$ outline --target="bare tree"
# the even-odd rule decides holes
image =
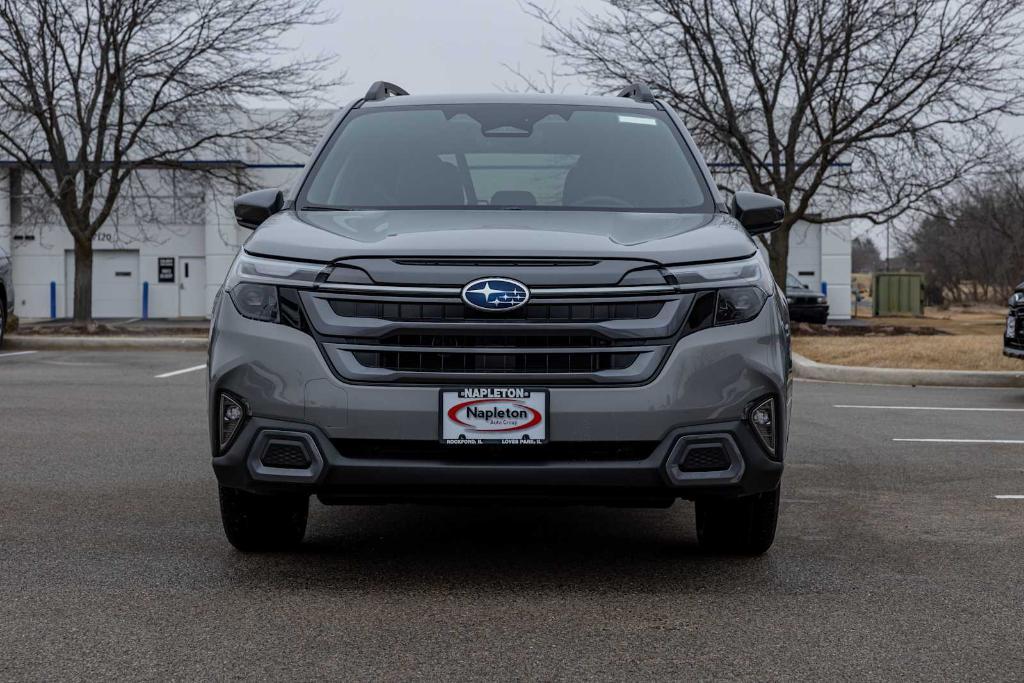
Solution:
[[[1024,277],[1024,173],[1011,167],[996,170],[972,181],[961,183],[929,201],[928,214],[900,238],[901,248],[908,265],[925,273],[929,303],[1003,301]]]
[[[341,82],[341,74],[324,74],[334,61],[330,56],[292,59],[281,38],[296,26],[325,23],[333,18],[321,12],[321,0],[0,0],[0,155],[14,161],[53,205],[73,238],[75,255],[74,311],[76,324],[91,322],[93,238],[108,219],[128,182],[140,169],[189,167],[205,158],[239,159],[246,143],[308,146],[318,121],[314,111],[323,90]],[[251,105],[271,103],[276,109],[251,113]],[[199,166],[205,173],[217,172],[216,166]]]
[[[854,237],[851,242],[852,272],[872,273],[879,270],[882,260],[879,250],[872,240],[866,236]]]
[[[861,219],[882,224],[914,209],[922,199],[978,168],[1002,150],[995,126],[999,116],[1019,109],[1023,102],[1021,0],[625,0],[608,0],[608,10],[566,23],[552,10],[531,2],[525,9],[547,26],[542,45],[602,91],[611,91],[631,81],[645,81],[680,114],[703,146],[753,190],[774,194],[785,202],[788,216],[768,246],[773,274],[781,282],[785,276],[791,226],[801,219],[822,223]]]
[[[533,73],[523,70],[518,63],[514,66],[507,63],[500,64],[515,80],[512,82],[506,81],[500,84],[495,84],[495,87],[503,92],[515,93],[562,94],[568,89],[569,83],[559,83],[559,78],[564,74],[559,74],[556,69],[554,60],[552,60],[549,70],[536,69]]]

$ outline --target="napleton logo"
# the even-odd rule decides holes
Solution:
[[[525,430],[540,424],[543,418],[538,410],[513,400],[503,399],[476,399],[455,404],[446,412],[449,419],[473,431],[484,432],[503,432]]]

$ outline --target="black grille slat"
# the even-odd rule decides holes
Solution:
[[[657,442],[553,442],[523,446],[493,445],[448,445],[433,441],[335,439],[331,442],[344,457],[354,459],[431,460],[465,463],[485,462],[489,464],[548,461],[638,461],[648,458],[657,446]]]
[[[490,353],[456,352],[384,351],[360,350],[351,352],[357,362],[364,367],[402,372],[434,372],[581,374],[629,368],[638,359],[639,352],[607,353],[582,352],[548,353]]]
[[[506,312],[479,311],[460,304],[376,302],[335,298],[328,300],[333,312],[341,317],[375,319],[402,322],[421,322],[514,321],[582,323],[589,322],[605,322],[611,320],[647,320],[655,318],[665,305],[665,301],[564,304],[551,304],[531,303],[521,308]]]
[[[563,348],[604,348],[613,346],[613,341],[603,336],[573,333],[557,334],[524,335],[492,333],[403,332],[379,338],[372,343],[384,346],[395,346],[429,348],[440,347],[447,348],[486,349]],[[636,345],[632,340],[625,340],[623,344]]]

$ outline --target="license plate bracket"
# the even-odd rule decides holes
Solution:
[[[464,387],[449,389],[442,389],[439,393],[439,436],[442,443],[450,445],[495,445],[522,446],[546,444],[549,435],[548,416],[548,391],[544,389],[516,387]]]

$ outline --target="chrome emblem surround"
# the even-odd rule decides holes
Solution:
[[[477,310],[500,312],[514,310],[527,304],[530,299],[530,292],[527,286],[522,283],[512,279],[496,277],[488,277],[475,280],[462,287],[461,297],[465,304]]]

